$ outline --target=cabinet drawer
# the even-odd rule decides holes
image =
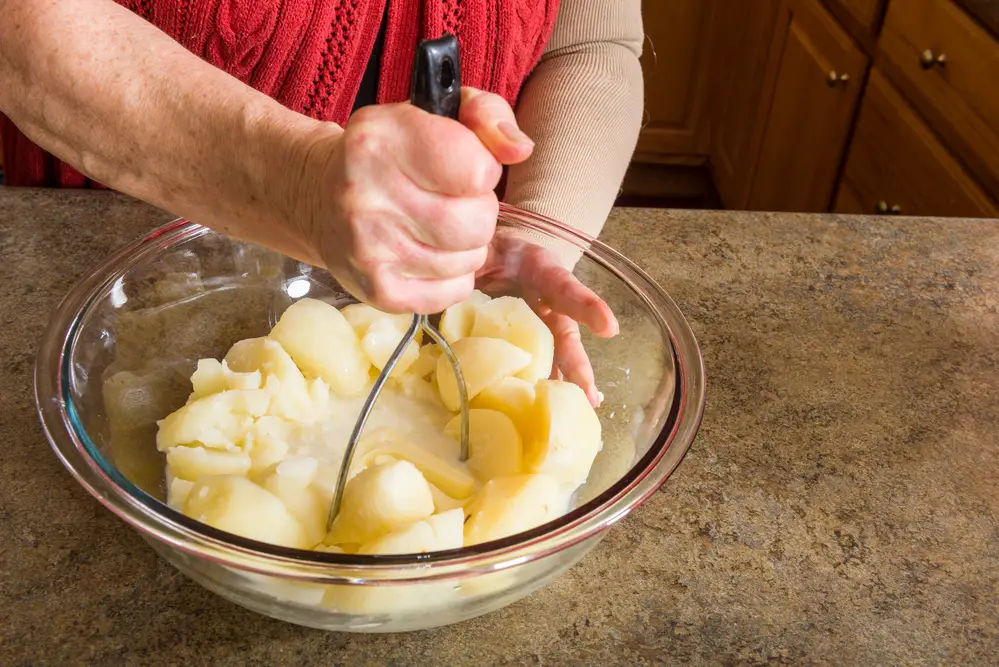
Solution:
[[[991,191],[999,191],[999,43],[951,0],[894,0],[890,3],[880,43],[878,63],[952,149]]]
[[[835,212],[871,214],[893,211],[905,215],[978,217],[999,217],[999,209],[940,142],[928,127],[878,69],[873,68],[834,207]]]

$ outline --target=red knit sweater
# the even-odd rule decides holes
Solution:
[[[384,15],[385,0],[116,0],[160,28],[192,52],[291,109],[314,118],[344,124],[349,115]],[[500,94],[514,105],[525,80],[539,60],[553,28],[560,0],[389,0],[378,102],[401,102],[408,97],[413,54],[418,40],[450,33],[457,35],[461,46],[463,83]],[[6,181],[9,185],[79,187],[93,185],[88,179],[34,145],[0,114],[0,124]]]

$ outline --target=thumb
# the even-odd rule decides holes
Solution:
[[[462,90],[462,102],[459,117],[459,121],[477,135],[479,139],[501,164],[508,165],[518,164],[529,158],[534,148],[534,142],[520,130],[513,110],[503,97],[465,86]]]

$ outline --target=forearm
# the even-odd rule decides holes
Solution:
[[[294,113],[191,54],[161,31],[109,0],[0,0],[0,108],[29,138],[94,179],[170,211],[238,236],[253,237],[254,226],[270,225],[278,218],[294,217],[294,194],[283,185],[299,160],[296,153],[306,150],[312,134],[339,130]],[[301,256],[305,249],[286,248]]]
[[[640,48],[641,20],[637,9],[633,12],[620,8],[633,0],[613,0],[621,4],[610,9],[625,26],[607,39],[573,35],[560,35],[565,45],[557,44],[537,68],[522,93],[517,112],[520,125],[538,144],[530,161],[510,169],[506,198],[511,203],[559,220],[593,236],[599,233],[614,202],[635,147],[642,120],[644,95],[642,73],[637,54]],[[586,13],[591,13],[598,2],[586,0]],[[585,9],[578,9],[568,19],[578,19]],[[608,21],[597,21],[600,30],[607,30]],[[569,0],[563,3],[567,11],[574,11]]]

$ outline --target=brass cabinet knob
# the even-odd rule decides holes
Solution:
[[[887,201],[881,199],[876,206],[876,213],[884,215],[889,214],[897,215],[902,213],[902,209],[899,204],[889,205]]]
[[[844,84],[848,82],[850,78],[849,74],[845,73],[839,73],[835,71],[830,71],[827,78],[827,83],[830,87],[834,87],[838,84],[842,83]]]
[[[945,66],[948,61],[948,57],[942,53],[938,54],[934,53],[931,49],[927,49],[921,54],[920,63],[923,68],[928,70],[933,68],[935,66]]]

